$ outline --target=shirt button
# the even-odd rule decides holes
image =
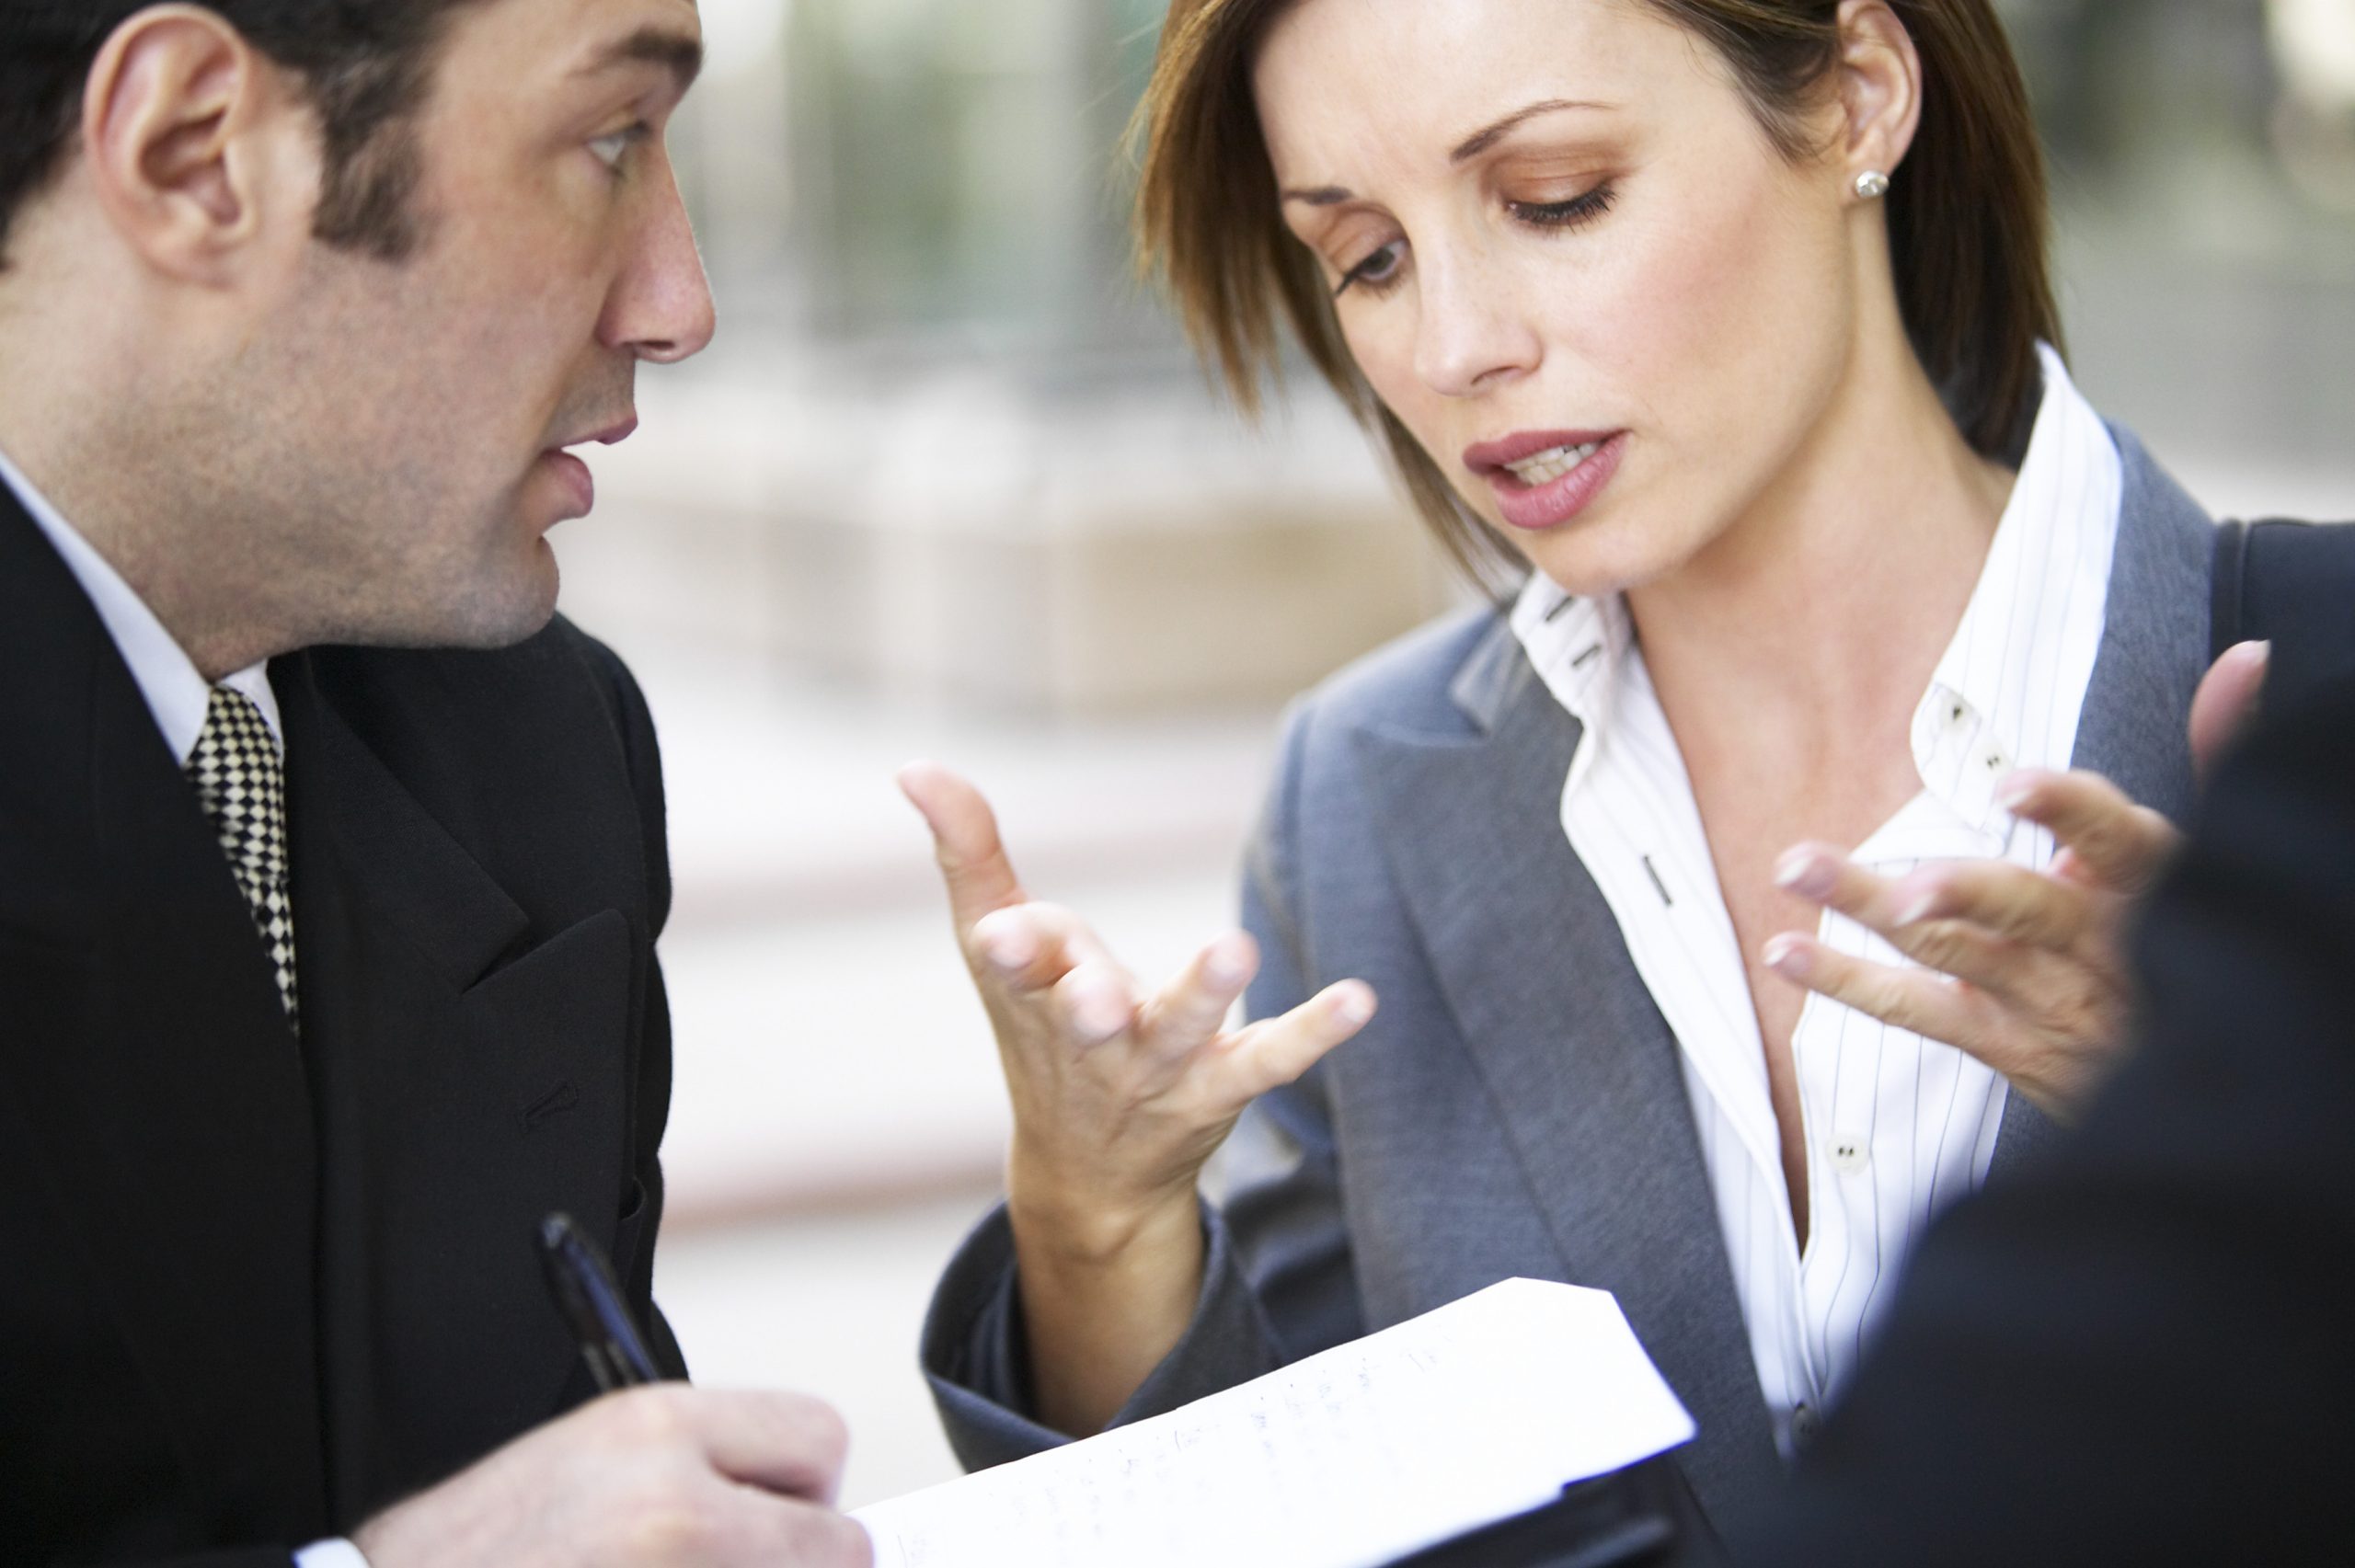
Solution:
[[[1861,1138],[1847,1137],[1835,1139],[1832,1146],[1832,1162],[1835,1170],[1843,1174],[1854,1174],[1863,1171],[1868,1165],[1870,1157],[1868,1148]]]
[[[1970,711],[1966,704],[1958,699],[1947,701],[1944,710],[1945,723],[1948,728],[1958,730],[1966,727],[1969,719]]]
[[[1820,1434],[1821,1424],[1821,1418],[1810,1405],[1801,1404],[1794,1409],[1791,1424],[1792,1436],[1795,1445],[1802,1448],[1811,1446]]]

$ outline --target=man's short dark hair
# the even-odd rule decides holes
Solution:
[[[239,31],[257,50],[303,79],[321,121],[324,183],[313,229],[322,242],[396,261],[419,241],[418,223],[409,200],[421,172],[420,155],[408,121],[426,95],[445,21],[454,9],[481,0],[209,0],[208,7]],[[109,37],[153,0],[0,0],[0,267],[12,222],[24,206],[60,173],[75,152],[88,73]]]

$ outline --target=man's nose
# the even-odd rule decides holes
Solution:
[[[649,208],[634,235],[631,254],[615,285],[603,335],[607,345],[656,363],[672,363],[690,358],[708,346],[716,329],[716,307],[690,222],[668,161],[661,165],[660,189],[649,194]]]
[[[1419,315],[1414,367],[1425,384],[1446,396],[1471,396],[1534,370],[1542,356],[1542,342],[1505,290],[1473,258],[1418,253]]]

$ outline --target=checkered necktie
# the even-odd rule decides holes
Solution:
[[[299,1025],[294,933],[290,897],[281,758],[274,738],[258,708],[249,698],[224,686],[213,689],[205,724],[186,769],[269,953],[289,1023]]]

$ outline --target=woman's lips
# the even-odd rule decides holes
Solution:
[[[1476,452],[1487,460],[1473,464],[1497,497],[1501,519],[1512,528],[1537,532],[1565,524],[1584,511],[1614,477],[1624,456],[1629,437],[1625,430],[1605,437],[1592,452],[1570,471],[1536,485],[1524,484],[1504,463],[1517,462],[1558,446],[1585,445],[1587,441],[1548,438],[1524,453],[1505,459],[1491,454],[1490,450],[1476,448],[1466,456],[1469,463]],[[1528,442],[1519,440],[1496,445],[1495,452]]]

